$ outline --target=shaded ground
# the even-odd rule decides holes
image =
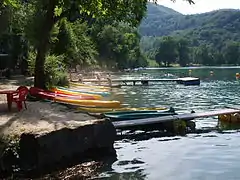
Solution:
[[[22,85],[29,86],[33,85],[34,78],[32,77],[26,77],[22,75],[15,75],[17,76],[13,76],[9,79],[4,78],[0,78],[0,90],[6,87],[17,87]]]
[[[8,113],[6,95],[0,95],[0,137],[4,137],[11,138],[19,137],[23,133],[33,133],[37,134],[40,133],[42,134],[57,130],[64,128],[72,128],[88,124],[92,124],[96,122],[101,120],[95,118],[89,115],[82,113],[75,113],[65,106],[56,103],[35,101],[37,102],[27,101],[27,109],[24,109],[20,112],[18,112],[15,103],[13,103],[12,111]],[[95,175],[96,171],[101,165],[101,163],[93,161],[89,161],[91,162],[81,163],[77,165],[48,174],[40,178],[35,179],[84,179],[91,177]],[[0,90],[18,89],[16,88],[21,85],[32,86],[33,78],[25,78],[20,76],[10,79],[12,80],[0,79]],[[14,179],[15,175],[13,175],[10,179]]]
[[[53,104],[49,102],[27,102],[27,109],[20,112],[16,112],[16,107],[13,113],[0,112],[1,117],[0,120],[0,134],[11,135],[19,135],[23,133],[36,133],[41,132],[41,133],[54,131],[65,127],[69,128],[83,125],[88,124],[94,123],[94,121],[100,121],[98,120],[93,120],[93,117],[83,113],[74,113],[64,106],[59,105],[57,104]],[[5,105],[7,104],[2,104]]]
[[[101,168],[102,164],[102,163],[94,161],[89,161],[91,162],[82,163],[66,169],[57,171],[50,174],[45,175],[39,178],[35,178],[34,180],[40,180],[57,179],[63,179],[67,180],[72,179],[88,179],[93,177],[97,175],[99,169]]]
[[[0,133],[6,129],[8,127],[16,120],[13,119],[16,119],[15,116],[17,113],[17,108],[15,103],[12,104],[12,111],[10,112],[8,111],[7,104],[7,99],[5,94],[0,94]],[[24,78],[23,76],[18,76],[9,80],[1,78],[0,81],[0,90],[15,90],[19,87],[17,86],[31,84],[31,79]]]
[[[93,117],[83,113],[74,113],[70,111],[67,107],[55,103],[47,102],[33,102],[27,101],[27,109],[25,109],[20,112],[17,111],[16,105],[17,104],[13,103],[13,107],[11,112],[8,112],[7,105],[6,95],[0,94],[0,134],[14,134],[19,135],[19,133],[28,132],[41,132],[45,131],[47,132],[60,129],[64,127],[68,127],[68,128],[76,126],[94,123]],[[1,80],[0,85],[0,90],[17,89],[18,86],[23,85],[31,85],[32,78],[24,78],[20,76],[11,80]]]

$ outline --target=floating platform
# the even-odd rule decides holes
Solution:
[[[200,78],[189,77],[186,77],[182,78],[178,78],[177,82],[178,84],[182,84],[186,86],[193,85],[200,85]]]
[[[151,118],[138,119],[134,120],[129,120],[119,121],[113,122],[114,127],[117,129],[124,129],[131,128],[135,126],[141,126],[152,125],[161,123],[165,122],[169,122],[181,120],[189,121],[194,119],[197,118],[208,117],[221,115],[225,114],[229,114],[240,113],[240,109],[222,109],[218,110],[206,112],[196,113],[189,113],[177,115],[173,115],[161,117]]]
[[[124,86],[123,85],[127,86],[128,85],[134,85],[134,86],[140,83],[140,85],[149,85],[150,81],[151,83],[162,82],[177,82],[178,84],[182,84],[186,86],[193,85],[200,85],[200,78],[194,77],[182,77],[184,78],[168,79],[151,79],[147,78],[131,79],[111,79],[112,83],[123,83],[120,85]],[[98,83],[109,82],[109,80],[107,79],[101,79],[100,81],[97,79],[83,79],[82,82]]]

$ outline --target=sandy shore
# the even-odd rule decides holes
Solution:
[[[95,121],[93,117],[83,113],[75,113],[71,112],[67,107],[61,106],[57,104],[53,104],[45,102],[27,102],[27,109],[20,112],[6,113],[1,113],[0,124],[0,133],[7,135],[19,135],[23,133],[36,133],[40,132],[42,133],[46,132],[46,133],[57,130],[67,127],[68,128],[73,128],[77,126],[94,123]],[[95,120],[98,121],[100,120]]]
[[[18,135],[24,132],[29,133],[27,132],[32,132],[36,133],[41,131],[42,132],[46,131],[47,132],[58,130],[64,127],[69,128],[82,125],[94,123],[96,121],[94,117],[88,115],[83,113],[75,113],[66,107],[62,105],[56,103],[46,102],[39,102],[41,101],[33,102],[27,101],[27,109],[24,109],[20,112],[17,111],[16,103],[13,103],[12,111],[10,113],[7,108],[7,104],[6,95],[0,94],[0,134],[7,134]],[[16,79],[12,80],[7,80],[1,81],[0,86],[0,90],[17,89],[21,85],[25,85],[29,84],[29,79],[23,78]]]

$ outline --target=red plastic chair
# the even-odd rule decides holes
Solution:
[[[24,86],[20,86],[17,90],[17,92],[18,93],[14,94],[12,101],[16,103],[17,105],[18,110],[20,111],[23,107],[22,103],[24,103],[25,108],[27,109],[26,102],[26,98],[29,92],[28,88]]]

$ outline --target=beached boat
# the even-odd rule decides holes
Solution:
[[[62,97],[74,99],[85,100],[95,100],[97,99],[93,96],[87,95],[71,95],[59,93],[56,93],[48,90],[44,90],[36,87],[32,87],[29,89],[30,95],[31,95],[35,97],[37,97],[43,99],[53,100],[57,97]]]
[[[160,117],[164,116],[177,115],[177,113],[172,109],[168,110],[156,110],[138,111],[130,111],[114,112],[104,113],[104,115],[105,117],[110,119],[114,121],[127,120],[140,119],[147,118]]]
[[[120,111],[132,111],[147,110],[164,110],[168,108],[163,107],[152,107],[148,108],[146,107],[132,108],[128,107],[112,108],[95,108],[81,107],[76,108],[80,111],[94,113],[103,113],[110,112],[115,111],[113,112]]]
[[[80,87],[73,86],[69,87],[69,89],[81,91],[87,92],[91,91],[89,92],[96,92],[99,93],[97,92],[101,93],[104,92],[102,93],[106,92],[109,92],[111,90],[106,89],[102,89],[90,88]]]
[[[110,92],[103,92],[97,91],[85,90],[81,90],[73,89],[62,87],[57,87],[57,89],[63,90],[71,92],[76,92],[81,93],[92,94],[97,95],[106,96],[110,95]]]
[[[61,89],[54,87],[56,88],[52,88],[49,90],[58,94],[74,95],[78,95],[89,96],[93,97],[98,100],[102,99],[102,96],[100,95],[95,94],[83,93],[71,91],[63,89]]]
[[[67,98],[60,97],[56,97],[55,100],[57,102],[69,104],[74,105],[88,107],[95,107],[112,108],[119,108],[121,105],[122,104],[118,101],[110,101],[94,100],[79,100]]]
[[[90,89],[92,88],[97,89],[110,90],[112,88],[120,88],[121,86],[121,84],[112,84],[111,86],[107,85],[105,86],[104,84],[103,86],[99,85],[91,85],[80,83],[78,83],[70,82],[70,85],[73,86],[77,87],[80,88],[78,87],[86,88],[90,88]]]
[[[109,90],[112,88],[105,86],[99,86],[84,84],[82,83],[78,83],[70,82],[70,86],[74,86],[83,88],[98,89]]]
[[[81,86],[71,85],[70,88],[75,90],[86,91],[101,92],[108,92],[112,89],[106,89],[108,88],[102,89],[104,88],[98,88],[85,86]]]

